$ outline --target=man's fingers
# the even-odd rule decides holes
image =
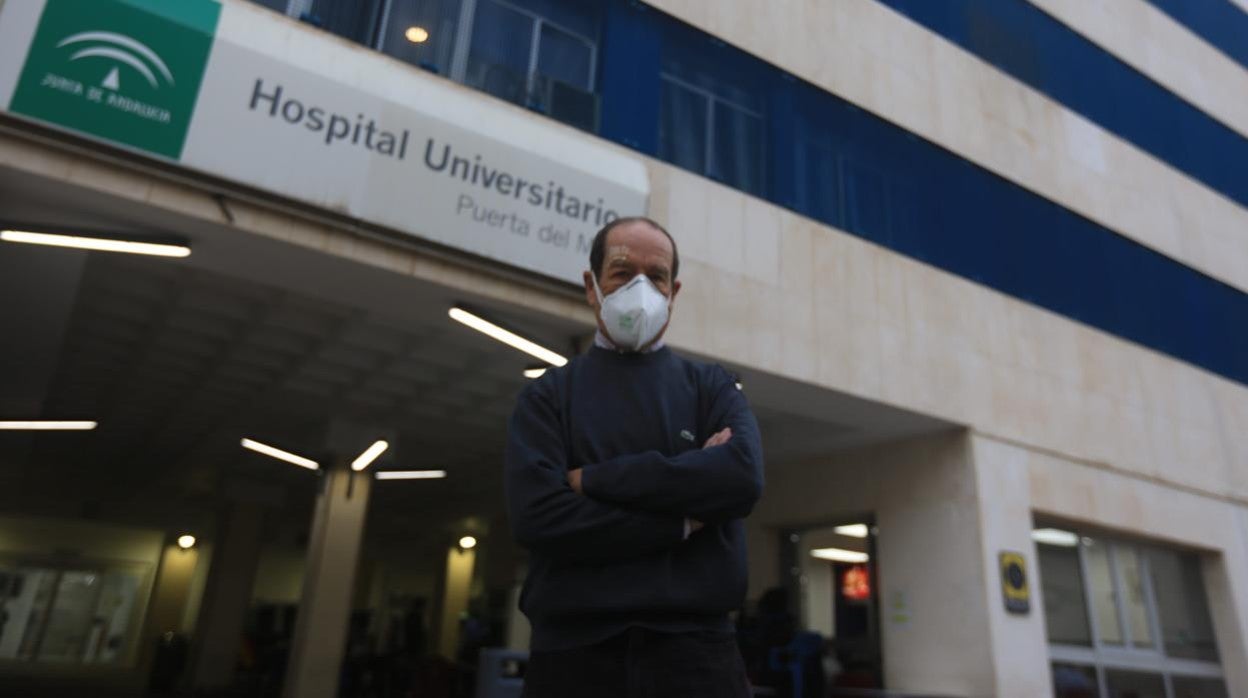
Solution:
[[[708,448],[726,443],[731,439],[732,433],[730,428],[726,427],[709,438],[703,448]]]

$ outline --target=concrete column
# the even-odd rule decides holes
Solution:
[[[179,632],[183,625],[183,617],[190,592],[192,579],[198,564],[199,552],[196,548],[184,550],[173,544],[166,544],[163,551],[143,634],[140,665],[147,671],[154,655],[157,639],[167,632]]]
[[[459,619],[468,608],[468,595],[472,586],[472,575],[477,556],[475,549],[464,551],[457,546],[447,547],[447,563],[438,582],[438,602],[436,606],[437,630],[437,642],[433,644],[433,651],[438,653],[441,657],[454,661],[459,644]]]
[[[336,695],[353,597],[353,589],[372,480],[371,472],[354,473],[344,464],[325,472],[322,490],[319,495],[309,542],[304,583],[283,692],[289,698],[332,698]]]
[[[881,628],[886,687],[895,690],[968,697],[997,696],[1044,698],[1052,695],[1037,559],[1031,537],[1031,504],[1027,467],[1014,450],[999,447],[998,443],[961,434],[900,445],[895,453],[881,450],[888,462],[887,474],[880,488],[877,514]],[[1025,616],[1006,611],[998,555],[1006,551],[1021,553],[1026,561],[1032,606]]]
[[[972,437],[983,567],[987,581],[985,590],[993,657],[995,695],[1046,698],[1053,695],[1039,563],[1034,543],[1031,538],[1033,520],[1030,482],[1025,452],[984,438]],[[1026,560],[1031,601],[1029,614],[1008,613],[1004,605],[999,557],[1003,551],[1022,553]]]
[[[235,502],[223,520],[206,581],[193,643],[190,682],[194,689],[212,689],[228,687],[232,682],[247,609],[249,605],[260,552],[265,511],[260,504],[249,502]]]
[[[1248,696],[1248,508],[1233,504],[1227,504],[1226,546],[1222,554],[1205,556],[1203,572],[1210,610],[1229,696]]]
[[[453,546],[447,550],[445,570],[441,585],[441,599],[436,650],[438,654],[447,659],[454,660],[459,642],[460,617],[467,610],[476,554],[476,550],[462,550],[457,546]]]
[[[888,471],[877,504],[881,636],[886,687],[892,690],[955,696],[1011,695],[1021,698],[1027,694],[996,691],[989,611],[985,606],[987,584],[981,542],[981,525],[975,476],[966,437],[914,442],[898,446],[896,451],[880,449]]]

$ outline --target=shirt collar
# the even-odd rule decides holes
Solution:
[[[621,350],[603,333],[601,329],[598,329],[595,334],[594,345],[600,348],[622,353],[626,353]],[[664,347],[664,339],[661,337],[641,352],[642,354],[651,353],[659,350]]]

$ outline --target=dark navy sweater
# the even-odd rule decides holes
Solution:
[[[743,521],[763,491],[763,464],[758,424],[734,379],[723,368],[687,360],[665,348],[648,354],[622,353],[596,347],[529,384],[520,395],[509,426],[505,482],[510,521],[517,541],[531,552],[530,569],[519,603],[533,626],[532,648],[539,651],[579,647],[603,641],[635,625],[669,633],[731,629],[727,613],[741,606],[746,590],[747,571]],[[734,434],[727,444],[703,449],[708,437],[729,426]],[[583,496],[566,483],[568,470],[582,468]],[[684,538],[685,518],[703,521],[706,527]]]

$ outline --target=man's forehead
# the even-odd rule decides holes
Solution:
[[[663,233],[648,227],[643,234],[640,230],[626,230],[614,231],[607,242],[604,256],[607,264],[639,264],[644,263],[649,264],[660,263],[667,267],[671,265],[673,254],[671,243]]]

